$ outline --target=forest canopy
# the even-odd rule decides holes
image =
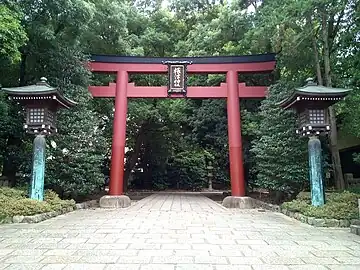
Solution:
[[[88,84],[105,85],[115,79],[113,75],[92,75],[84,64],[91,54],[110,54],[159,57],[190,56],[243,55],[265,53],[277,53],[277,67],[270,78],[260,74],[253,76],[239,75],[239,80],[250,85],[268,85],[269,89],[267,98],[262,100],[241,100],[242,131],[245,174],[249,188],[258,187],[292,196],[308,187],[307,154],[306,141],[294,134],[296,114],[280,109],[276,104],[296,87],[304,85],[306,78],[313,77],[321,85],[353,89],[349,97],[330,109],[332,127],[336,132],[323,141],[326,172],[330,173],[330,185],[343,189],[342,169],[340,159],[337,132],[360,138],[360,47],[360,3],[355,0],[235,0],[231,1],[185,0],[62,0],[52,1],[30,0],[0,0],[0,83],[3,88],[35,84],[43,75],[52,86],[57,87],[67,96],[79,104],[70,110],[60,112],[58,118],[58,134],[48,140],[45,185],[57,191],[61,197],[75,197],[91,193],[103,186],[105,177],[109,175],[114,99],[93,99],[87,90]],[[126,166],[125,177],[126,188],[149,189],[182,189],[195,190],[208,187],[208,180],[211,174],[214,188],[225,189],[229,188],[229,171],[226,100],[158,99],[134,99],[129,101],[128,109]],[[23,131],[23,119],[18,108],[0,92],[0,175],[14,186],[28,183],[31,170],[32,137]],[[218,85],[225,80],[223,75],[191,75],[189,85]],[[165,76],[149,75],[135,75],[130,78],[138,85],[162,85],[167,84]],[[355,153],[354,160],[360,160]]]

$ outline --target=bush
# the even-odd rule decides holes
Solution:
[[[348,220],[355,219],[359,218],[358,209],[356,205],[355,208],[352,204],[348,203],[339,203],[333,202],[335,203],[328,203],[326,204],[322,207],[315,207],[311,206],[306,209],[303,214],[307,216],[309,216],[319,218],[327,218],[332,219],[330,218],[339,219],[344,219]]]
[[[297,200],[304,201],[308,201],[310,204],[311,200],[311,193],[309,192],[300,192],[296,197]]]
[[[358,205],[358,199],[360,199],[360,194],[353,193],[348,191],[344,191],[342,192],[335,192],[326,194],[326,205],[319,207],[315,207],[311,205],[310,192],[303,192],[298,195],[296,199],[290,202],[286,202],[282,204],[282,207],[291,211],[300,213],[310,217],[320,218],[337,219],[345,219],[350,220],[359,218]]]
[[[1,197],[12,198],[16,199],[26,198],[26,191],[22,189],[17,189],[5,187],[1,187],[3,188],[0,188],[0,199]]]
[[[8,217],[12,217],[18,215],[26,216],[38,214],[53,211],[57,211],[69,207],[75,207],[75,201],[71,200],[61,200],[58,195],[54,192],[50,190],[45,190],[45,200],[41,202],[27,198],[26,191],[22,189],[18,189],[3,187],[5,188],[0,188],[0,220]]]
[[[256,138],[253,143],[250,151],[255,155],[255,165],[257,178],[255,182],[256,186],[273,192],[277,197],[274,201],[280,201],[284,197],[292,197],[305,187],[308,182],[307,159],[307,151],[306,140],[300,137],[294,132],[296,128],[296,116],[294,112],[290,110],[284,110],[277,104],[283,99],[287,97],[292,91],[294,85],[291,85],[287,82],[280,82],[270,87],[267,98],[262,101],[259,114],[260,120],[258,128],[256,131]]]
[[[302,213],[308,208],[309,204],[305,201],[297,199],[290,202],[286,202],[282,204],[282,207],[289,210],[296,212],[298,212]]]
[[[360,187],[352,187],[354,188],[349,188],[348,191],[354,193],[360,194]]]

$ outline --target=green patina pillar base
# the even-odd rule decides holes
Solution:
[[[37,135],[35,139],[34,138],[33,151],[33,158],[32,175],[30,191],[30,198],[36,200],[43,201],[44,197],[44,184],[45,162],[45,151],[46,145],[45,136],[43,135]]]
[[[309,138],[308,146],[309,158],[309,173],[310,177],[311,195],[311,201],[313,206],[320,206],[324,205],[325,201],[324,193],[323,178],[322,158],[322,154],[321,143],[317,136],[313,136]]]

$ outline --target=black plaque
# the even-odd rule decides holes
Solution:
[[[168,61],[162,63],[168,65],[168,74],[169,78],[168,87],[168,95],[175,94],[181,94],[186,95],[187,91],[187,65],[192,63],[190,62],[177,62]]]
[[[185,66],[183,65],[170,65],[169,67],[169,71],[170,81],[169,92],[174,93],[182,93],[186,92],[185,85]]]

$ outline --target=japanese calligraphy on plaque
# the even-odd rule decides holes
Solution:
[[[168,95],[173,94],[181,94],[186,95],[187,89],[187,65],[192,63],[186,62],[172,62],[168,61],[163,63],[168,65],[169,84],[168,85]]]
[[[185,66],[183,65],[169,65],[170,80],[169,91],[172,93],[182,93],[186,92],[185,85]]]

